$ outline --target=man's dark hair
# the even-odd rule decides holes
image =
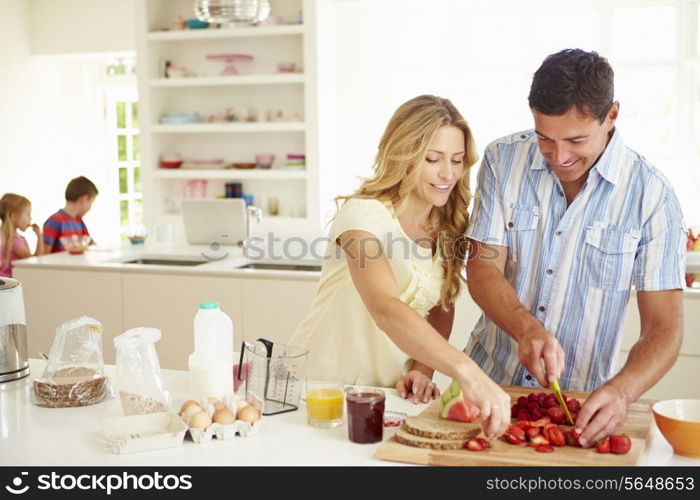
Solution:
[[[76,201],[84,195],[89,195],[90,198],[94,198],[98,195],[98,190],[94,183],[84,176],[80,176],[71,180],[66,187],[65,196],[66,201]]]
[[[566,49],[557,53],[549,55],[534,74],[528,98],[529,105],[532,110],[548,115],[556,116],[564,114],[573,107],[583,114],[597,119],[601,124],[605,119],[614,99],[614,72],[607,60],[594,52],[587,52],[580,49]]]

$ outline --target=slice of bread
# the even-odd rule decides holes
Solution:
[[[465,444],[469,439],[438,439],[423,437],[408,432],[402,428],[398,428],[393,438],[398,442],[402,444],[414,447],[430,449],[451,450],[464,448]]]
[[[434,439],[462,440],[466,441],[477,436],[482,428],[477,424],[471,424],[449,420],[423,417],[407,417],[404,422],[402,429],[406,432],[417,436]]]

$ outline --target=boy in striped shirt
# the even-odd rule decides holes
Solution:
[[[97,187],[87,177],[81,176],[71,180],[66,187],[65,196],[66,206],[49,217],[43,225],[43,235],[45,246],[45,253],[51,253],[60,252],[65,250],[60,240],[61,237],[75,235],[79,236],[90,235],[82,218],[90,209],[98,193]]]

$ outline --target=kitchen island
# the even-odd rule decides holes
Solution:
[[[241,247],[231,246],[220,247],[167,244],[128,245],[108,251],[93,247],[82,255],[70,255],[64,252],[16,261],[15,276],[23,285],[27,316],[29,355],[36,356],[38,351],[49,352],[56,328],[63,322],[81,315],[94,317],[103,323],[105,362],[114,363],[113,338],[130,328],[144,326],[160,328],[163,338],[157,345],[162,368],[186,369],[188,356],[193,350],[193,318],[199,302],[211,300],[220,302],[222,310],[233,318],[236,349],[243,339],[251,341],[261,337],[277,342],[286,343],[296,327],[309,311],[320,275],[320,271],[304,266],[321,264],[312,258],[323,256],[323,249],[297,239],[281,241],[264,252],[248,252],[263,260],[246,258]],[[700,377],[700,336],[696,333],[700,320],[700,289],[685,289],[684,294],[684,337],[678,359],[668,374],[642,397],[655,399],[688,397],[700,399],[700,391],[696,382]],[[481,311],[465,290],[457,300],[454,324],[450,342],[461,350],[465,346]],[[639,337],[640,322],[633,290],[626,322],[623,328],[618,366],[622,367],[631,348]],[[302,268],[254,269],[242,267],[250,264],[269,263],[285,266],[302,264]],[[693,266],[700,263],[697,251],[688,262]],[[179,265],[177,261],[192,263],[197,265]],[[444,382],[439,373],[435,379]]]
[[[41,376],[45,361],[32,359],[30,363],[32,374],[21,380],[0,384],[0,465],[30,466],[210,466],[249,465],[267,466],[332,465],[356,465],[369,466],[398,464],[377,459],[375,453],[379,444],[358,445],[348,441],[346,425],[333,429],[312,428],[306,424],[306,410],[303,401],[297,411],[262,417],[260,431],[255,436],[234,438],[228,441],[213,440],[206,444],[199,445],[186,438],[182,445],[176,448],[121,455],[113,454],[105,445],[101,428],[101,418],[120,416],[121,410],[118,400],[114,399],[91,406],[76,408],[54,409],[37,407],[30,402],[31,379]],[[653,423],[641,465],[700,466],[700,460],[676,456]],[[187,398],[188,373],[184,371],[163,370],[164,380],[171,393],[174,405],[177,409]],[[386,409],[417,415],[426,405],[415,405],[398,397],[394,389],[386,389],[387,396]],[[107,376],[113,375],[115,367],[107,365]],[[385,429],[385,440],[391,435],[393,429]]]
[[[242,247],[232,246],[221,247],[160,244],[135,246],[131,245],[109,250],[91,248],[82,255],[73,255],[63,252],[17,261],[13,274],[22,284],[25,301],[30,357],[49,350],[57,327],[69,319],[84,315],[95,318],[103,324],[105,362],[114,362],[113,338],[130,328],[142,326],[160,328],[163,337],[158,347],[163,368],[184,369],[193,347],[193,318],[201,301],[217,301],[233,321],[237,348],[243,339],[254,340],[260,337],[284,343],[309,310],[320,274],[320,261],[273,259],[282,255],[266,253],[265,259],[246,259]],[[285,253],[294,255],[294,248]]]

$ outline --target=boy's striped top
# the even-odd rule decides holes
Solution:
[[[86,226],[81,217],[74,217],[61,209],[46,220],[43,227],[43,238],[45,244],[51,253],[64,251],[64,248],[60,241],[60,237],[76,235],[80,236],[89,234]]]

